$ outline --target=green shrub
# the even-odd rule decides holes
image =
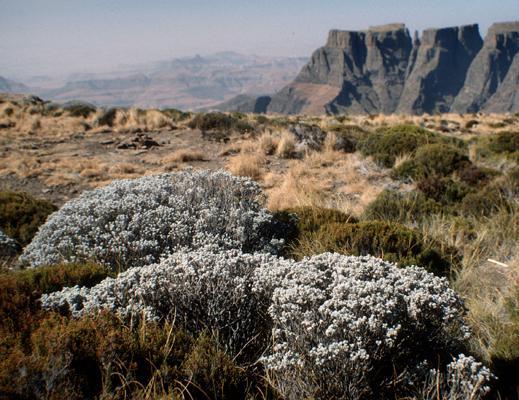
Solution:
[[[405,162],[393,169],[392,174],[395,177],[400,179],[407,178],[419,179],[434,176],[440,176],[444,177],[461,168],[470,163],[468,157],[455,147],[439,143],[433,143],[420,146],[412,159]]]
[[[68,111],[69,114],[74,117],[80,117],[87,118],[91,114],[96,112],[97,108],[93,105],[89,103],[80,101],[71,101],[63,105],[63,110]]]
[[[351,255],[371,255],[382,258],[385,260],[397,263],[401,266],[414,265],[420,266],[435,274],[443,276],[448,274],[453,263],[459,263],[459,257],[454,249],[441,246],[437,243],[426,243],[420,233],[397,223],[378,221],[365,221],[357,223],[333,223],[323,226],[308,239],[300,243],[298,257],[330,251]]]
[[[167,109],[162,109],[161,112],[166,115],[170,118],[175,122],[178,122],[183,121],[187,119],[191,116],[191,113],[182,111],[174,108],[165,108]]]
[[[39,326],[31,332],[29,347],[17,346],[2,349],[2,358],[0,362],[0,392],[10,397],[23,398],[79,399],[88,398],[153,398],[232,399],[262,397],[258,387],[262,384],[245,368],[237,365],[219,348],[217,337],[205,333],[192,337],[179,328],[169,323],[140,322],[127,326],[113,314],[101,313],[94,316],[71,319],[53,314],[46,317]]]
[[[287,242],[288,256],[292,256],[292,250],[298,247],[298,242],[317,231],[323,226],[333,223],[340,223],[357,222],[356,218],[350,215],[335,209],[331,209],[319,207],[305,206],[301,207],[297,207],[279,211],[274,214],[274,218],[284,223],[286,227],[284,238]]]
[[[519,196],[519,166],[517,166],[509,171],[506,176],[505,179],[506,184],[505,182],[506,187],[510,190],[512,196]]]
[[[103,110],[103,112],[99,118],[98,117],[97,124],[98,126],[102,126],[107,125],[105,126],[113,127],[118,110],[119,109],[112,107],[114,108],[108,108],[107,110]]]
[[[412,125],[401,125],[388,128],[380,129],[374,132],[368,134],[359,142],[358,147],[365,156],[373,156],[374,160],[385,167],[389,168],[393,166],[397,157],[407,154],[412,154],[421,146],[430,143],[437,143],[440,139],[439,135],[420,127]]]
[[[10,237],[16,240],[23,246],[27,245],[32,239],[36,233],[40,225],[44,223],[48,215],[57,210],[57,207],[45,200],[36,199],[28,194],[21,192],[7,192],[0,192],[0,228]]]
[[[428,177],[417,182],[417,189],[424,194],[427,198],[431,199],[444,206],[452,206],[457,204],[463,200],[463,199],[472,189],[465,184],[460,182],[456,182],[449,178],[444,178]]]
[[[228,131],[235,130],[242,133],[252,131],[253,127],[248,122],[220,112],[213,112],[203,114],[205,113],[198,114],[189,122],[188,126],[192,129],[199,129],[204,132],[211,131]]]
[[[502,188],[493,184],[484,187],[478,191],[466,195],[461,204],[461,212],[463,216],[482,217],[487,217],[503,208],[509,208],[510,204]]]
[[[367,133],[367,132],[360,127],[356,125],[337,125],[329,128],[329,133],[335,134],[336,138],[336,142],[334,145],[334,150],[342,151],[348,153],[352,153],[356,151],[358,144]]]
[[[440,212],[442,207],[434,200],[428,198],[420,192],[401,193],[396,191],[388,190],[384,190],[379,194],[375,200],[366,207],[362,217],[365,220],[377,220],[401,222],[418,222],[423,220],[423,218]]]
[[[478,186],[486,184],[490,179],[500,174],[499,172],[489,168],[482,168],[475,165],[471,163],[464,163],[457,171],[456,173],[459,179],[463,182],[471,186]]]
[[[37,314],[39,309],[38,298],[44,293],[48,293],[60,290],[64,287],[69,287],[77,285],[90,287],[98,283],[108,275],[107,268],[94,264],[63,264],[32,269],[22,270],[0,274],[0,333],[4,330],[22,330],[32,323],[32,314]]]
[[[503,131],[496,134],[490,137],[490,141],[489,146],[490,150],[497,153],[513,153],[519,150],[519,131]]]
[[[255,118],[257,123],[263,125],[269,123],[269,118],[264,115],[256,115]]]

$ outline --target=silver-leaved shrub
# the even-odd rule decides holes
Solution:
[[[468,337],[468,330],[463,320],[464,310],[461,300],[444,279],[435,276],[418,267],[399,269],[396,265],[371,257],[355,257],[327,253],[302,260],[299,266],[284,274],[274,291],[269,312],[273,322],[273,350],[263,360],[279,391],[286,399],[307,398],[378,398],[391,391],[396,376],[407,376],[414,371],[423,372],[423,359],[434,362],[439,354],[446,356],[459,348],[460,343]]]
[[[257,277],[259,269],[287,269],[296,262],[279,258],[263,253],[248,254],[235,250],[219,250],[214,247],[207,247],[194,251],[180,251],[156,264],[133,268],[121,273],[115,278],[108,278],[90,289],[77,287],[69,288],[42,297],[42,307],[49,309],[59,309],[68,308],[75,317],[105,309],[115,312],[125,319],[142,315],[151,320],[173,319],[191,332],[198,333],[206,329],[219,335],[221,342],[232,355],[253,353],[258,355],[263,351],[270,337],[270,319],[267,311],[270,304],[271,286],[261,284]]]
[[[474,400],[484,398],[491,390],[489,384],[496,379],[489,369],[481,363],[477,361],[471,356],[467,356],[461,353],[452,362],[448,364],[445,371],[441,371],[437,369],[432,369],[428,372],[428,376],[418,384],[418,390],[414,393],[414,397],[426,400],[446,399],[451,400]]]
[[[224,171],[202,171],[186,170],[178,173],[144,177],[137,179],[116,181],[105,187],[86,192],[65,204],[62,208],[50,216],[20,257],[21,261],[32,266],[37,266],[65,261],[74,262],[90,259],[109,266],[117,271],[158,262],[161,257],[183,248],[195,249],[208,245],[216,245],[224,249],[236,248],[246,252],[258,251],[276,253],[283,242],[276,239],[280,230],[272,215],[261,205],[262,198],[259,186],[248,178],[235,177]]]
[[[244,357],[251,362],[260,360],[268,371],[268,376],[284,398],[351,399],[394,397],[401,394],[417,393],[416,388],[428,388],[432,369],[436,368],[438,359],[446,360],[439,372],[442,377],[441,393],[466,393],[476,390],[474,399],[487,390],[487,370],[461,357],[456,362],[445,365],[451,354],[458,354],[459,344],[469,336],[463,317],[465,313],[462,302],[445,280],[417,267],[399,268],[395,265],[372,257],[357,257],[326,253],[297,262],[262,253],[247,254],[237,250],[223,250],[213,246],[191,251],[180,251],[155,264],[131,269],[90,288],[69,288],[42,297],[42,307],[49,309],[69,308],[75,317],[107,308],[127,319],[141,315],[151,320],[174,319],[195,334],[207,329],[219,336],[220,342],[233,357]]]

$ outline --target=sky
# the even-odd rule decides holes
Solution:
[[[482,36],[492,22],[519,20],[519,0],[319,0],[259,0],[253,1],[237,0],[0,0],[0,76],[16,77],[107,71],[123,64],[144,63],[159,60],[225,51],[272,56],[310,56],[313,50],[323,45],[330,29],[355,30],[392,22],[405,22],[411,31],[429,28],[479,23]]]

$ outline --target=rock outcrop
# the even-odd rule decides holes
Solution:
[[[448,112],[455,98],[463,86],[467,72],[472,62],[482,47],[482,41],[476,24],[467,26],[438,29],[429,29],[423,32],[422,38],[416,50],[416,57],[406,79],[405,86],[396,111],[403,114]]]
[[[485,110],[487,101],[491,99],[493,95],[500,91],[504,91],[511,95],[519,90],[516,84],[512,90],[502,85],[506,78],[515,57],[519,50],[519,22],[514,22],[510,23],[498,23],[491,26],[485,39],[483,47],[470,66],[463,89],[461,90],[452,107],[452,111],[464,113]],[[488,104],[488,108],[496,110],[496,99],[493,100],[494,104]],[[508,80],[514,81],[513,74]],[[510,111],[506,109],[499,109],[498,111]]]
[[[402,23],[377,27],[373,27],[366,31],[344,31],[332,30],[329,34],[327,44],[314,52],[309,63],[302,70],[293,82],[274,96],[268,108],[270,112],[291,113],[301,113],[322,109],[333,113],[342,112],[362,113],[394,111],[404,85],[406,72],[412,49],[412,40],[408,31]]]
[[[286,86],[272,97],[267,107],[268,112],[291,114],[347,113],[352,114],[381,113],[420,114],[425,113],[462,112],[517,112],[519,102],[519,22],[493,24],[483,42],[477,25],[425,30],[420,38],[417,33],[412,39],[404,24],[394,24],[370,28],[364,31],[330,31],[326,45],[316,50],[293,82]],[[255,102],[249,102],[249,110]]]

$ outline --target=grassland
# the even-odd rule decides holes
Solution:
[[[519,115],[515,115],[333,116],[322,117],[228,114],[192,114],[171,110],[56,108],[42,102],[15,97],[3,97],[0,103],[0,188],[4,193],[0,199],[0,228],[27,244],[35,227],[15,227],[13,213],[25,212],[11,205],[20,202],[12,192],[24,192],[59,206],[85,189],[103,186],[114,180],[191,168],[204,169],[227,169],[234,174],[252,177],[265,191],[267,208],[280,214],[289,210],[301,216],[301,221],[307,221],[291,239],[287,257],[297,258],[326,251],[357,255],[370,253],[394,262],[443,265],[443,273],[465,301],[472,330],[470,349],[500,377],[502,398],[513,398],[518,394],[519,342]],[[34,292],[46,292],[47,286],[18,272],[5,272],[0,283],[16,295],[20,310],[19,319],[2,328],[12,336],[0,345],[17,349],[4,360],[3,371],[26,358],[31,339],[42,349],[32,368],[49,373],[52,362],[45,354],[57,357],[62,338],[70,346],[75,332],[88,333],[90,340],[81,351],[94,352],[97,345],[108,352],[106,340],[93,334],[96,323],[113,333],[117,346],[113,355],[114,371],[101,371],[103,386],[97,393],[110,393],[111,372],[122,378],[117,397],[124,398],[131,388],[143,398],[159,398],[164,377],[175,380],[174,393],[178,396],[204,398],[201,386],[219,386],[214,398],[230,398],[234,395],[267,398],[274,395],[253,369],[245,369],[227,358],[209,336],[187,338],[172,327],[136,326],[132,332],[107,315],[75,322],[42,315],[35,307]],[[154,369],[144,361],[151,357],[163,367],[171,355],[171,339],[183,343],[175,363],[175,372]],[[34,201],[28,201],[26,215],[45,215],[54,209],[46,203],[40,211]],[[131,372],[116,362],[126,362],[125,355],[134,350],[136,369]],[[55,281],[72,281],[84,279],[58,272]],[[102,274],[94,266],[85,266],[86,276]],[[8,297],[2,299],[1,312],[12,309]],[[20,323],[22,337],[12,335],[13,327]],[[48,335],[55,341],[43,346],[41,340]],[[2,261],[5,269],[14,265],[13,259]],[[9,385],[7,374],[0,376],[3,385]],[[215,376],[215,368],[226,372],[224,376]]]

